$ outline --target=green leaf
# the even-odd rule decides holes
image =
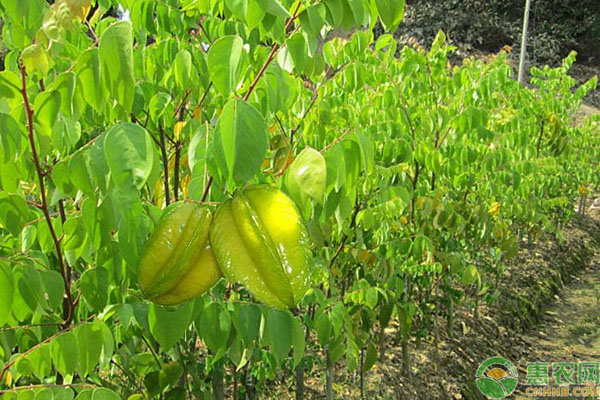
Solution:
[[[242,39],[238,36],[224,36],[215,41],[211,46],[208,52],[207,62],[210,75],[215,87],[223,96],[228,97],[231,91],[235,89],[239,81],[238,77],[240,62],[244,44]]]
[[[33,38],[36,34],[42,23],[45,12],[47,8],[47,3],[43,0],[33,0],[25,2],[17,0],[2,0],[1,2],[7,16],[19,27],[20,27],[29,38]],[[13,32],[13,40],[15,39]]]
[[[38,44],[32,44],[23,50],[21,54],[21,59],[25,67],[27,74],[32,75],[37,74],[41,77],[45,77],[47,74],[52,63],[52,61],[49,57],[48,54],[42,46]]]
[[[326,7],[326,15],[327,21],[332,27],[337,28],[342,24],[344,17],[344,3],[343,5],[344,0],[325,0],[324,3]]]
[[[373,342],[369,342],[363,363],[363,372],[365,372],[372,368],[375,363],[377,362],[378,354],[377,349]]]
[[[158,371],[151,371],[144,376],[144,386],[146,387],[148,394],[154,398],[161,394],[162,390],[161,389],[159,380],[160,372]]]
[[[106,160],[111,172],[113,180],[117,186],[127,188],[133,185],[139,189],[143,186],[151,173],[154,159],[153,152],[154,151],[152,141],[149,135],[145,129],[138,125],[130,123],[123,123],[114,126],[107,131],[104,143],[104,148]]]
[[[59,310],[62,304],[62,300],[65,292],[64,281],[62,277],[58,271],[50,270],[40,271],[40,276],[44,284],[45,290],[45,296],[50,306],[51,310]]]
[[[228,102],[225,106],[217,126],[217,130],[213,139],[212,148],[220,171],[230,179],[239,184],[246,182],[259,172],[267,150],[267,127],[263,116],[253,107],[244,101],[237,99]]]
[[[69,388],[62,388],[58,387],[60,388],[53,388],[51,389],[54,395],[54,400],[73,400],[75,396],[73,389]]]
[[[326,6],[322,4],[318,3],[305,9],[298,17],[302,30],[307,33],[311,40],[315,40],[319,37],[321,29],[322,29],[325,23],[326,17]]]
[[[75,217],[67,220],[63,226],[63,230],[64,238],[62,242],[64,250],[76,250],[84,243],[85,239],[85,231],[83,223],[79,217]]]
[[[201,336],[212,353],[217,354],[219,350],[223,350],[227,344],[231,331],[231,317],[228,310],[218,303],[212,302],[205,307],[200,316],[200,327],[195,327],[198,329]]]
[[[326,188],[327,176],[327,167],[325,159],[321,153],[307,146],[298,156],[290,166],[285,177],[285,185],[292,198],[300,204],[304,203],[307,197],[309,197],[322,204]]]
[[[100,60],[99,51],[96,47],[81,53],[78,58],[75,69],[79,83],[81,87],[85,101],[93,107],[96,112],[101,113],[104,109],[108,93],[104,86],[101,83]]]
[[[42,309],[48,309],[48,305],[45,296],[45,289],[39,272],[33,265],[27,265],[14,271],[15,282],[21,296],[26,305],[33,311],[36,311]]]
[[[76,333],[77,338],[79,353],[78,373],[83,377],[87,376],[99,364],[103,346],[103,336],[101,328],[99,324],[88,323],[76,328],[75,335]]]
[[[266,3],[266,9],[268,13],[277,17],[282,17],[287,18],[291,16],[287,9],[283,6],[279,0],[267,0]]]
[[[15,236],[19,235],[24,226],[28,221],[28,206],[24,199],[19,195],[0,192],[0,226],[6,229]]]
[[[175,80],[179,88],[182,89],[189,88],[192,84],[192,79],[196,80],[196,78],[192,76],[192,57],[189,51],[185,50],[181,50],[175,58],[173,69],[174,69]]]
[[[378,12],[381,20],[386,30],[393,33],[400,23],[401,23],[404,16],[405,4],[405,0],[375,0]]]
[[[347,367],[350,372],[355,371],[358,365],[359,349],[356,343],[352,340],[348,340],[346,348],[346,355],[345,359]]]
[[[84,389],[79,393],[75,399],[76,400],[92,400],[93,394],[95,390],[96,389]]]
[[[23,139],[25,135],[21,125],[17,123],[13,117],[8,114],[0,113],[0,132],[3,132],[0,136],[0,142],[2,146],[0,149],[0,160],[5,163],[16,159],[20,155]]]
[[[260,0],[248,0],[248,7],[246,15],[247,28],[249,32],[260,24],[265,16],[267,11],[266,4],[267,2]]]
[[[245,21],[247,12],[248,4],[248,0],[224,0],[227,7],[233,14],[236,18],[242,21]]]
[[[259,333],[261,318],[261,313],[259,307],[255,305],[245,304],[234,304],[233,323],[237,331],[242,337],[247,345],[250,345],[253,341],[257,339]]]
[[[57,119],[61,103],[60,93],[57,91],[48,91],[39,94],[35,99],[33,105],[35,113],[34,115],[37,122],[42,130],[43,133],[47,135],[51,135],[53,126]]]
[[[344,12],[344,25],[346,29],[350,29],[354,27],[359,27],[363,25],[367,16],[363,0],[344,0],[345,5]]]
[[[158,122],[171,102],[171,97],[168,93],[162,92],[158,92],[150,99],[149,110],[150,116],[155,123],[159,123]]]
[[[326,312],[320,312],[316,317],[314,323],[314,327],[317,333],[317,336],[320,344],[323,346],[327,345],[332,339],[332,325],[329,316]]]
[[[102,267],[97,267],[85,271],[80,278],[79,283],[82,295],[91,307],[94,312],[102,311],[108,302],[109,280],[109,275],[107,270]]]
[[[54,395],[51,389],[43,389],[38,391],[37,392],[35,396],[35,400],[54,400]]]
[[[77,369],[79,360],[79,346],[77,342],[77,338],[73,332],[67,332],[55,338],[51,343],[51,349],[53,362],[55,367],[63,376],[72,374]]]
[[[96,388],[98,389],[94,389],[91,399],[92,400],[121,400],[121,397],[115,392],[109,389],[103,388]]]
[[[0,327],[4,325],[8,320],[11,314],[12,306],[13,302],[14,280],[12,274],[11,269],[8,265],[4,264],[0,264]]]
[[[280,365],[287,357],[292,347],[293,341],[293,317],[290,312],[286,310],[268,309],[266,318],[265,327],[267,334],[267,338],[268,342],[272,347],[273,354]]]
[[[154,304],[150,304],[148,311],[148,320],[150,331],[154,337],[161,346],[164,351],[166,351],[173,347],[182,336],[191,323],[191,318],[194,306],[194,302],[188,302],[176,307],[166,307]]]
[[[305,38],[303,34],[298,32],[289,38],[286,43],[286,47],[291,55],[293,61],[295,73],[299,75],[303,73],[307,63],[308,59],[308,47]]]
[[[11,71],[2,71],[0,74],[0,98],[13,99],[21,96],[20,89],[21,91],[21,83],[18,75]]]
[[[163,365],[159,373],[159,385],[163,390],[168,387],[176,385],[183,373],[183,369],[182,365],[178,362],[169,362]]]
[[[103,80],[105,86],[113,98],[128,112],[132,111],[135,89],[135,83],[133,65],[133,40],[131,23],[124,21],[120,21],[107,28],[102,34],[99,41],[99,55]]]
[[[294,368],[299,365],[304,355],[306,345],[305,340],[305,332],[303,328],[302,321],[297,318],[293,318],[292,342],[293,344],[293,364]]]
[[[74,72],[66,72],[57,76],[52,86],[60,95],[60,109],[61,113],[65,116],[72,117],[75,110],[74,111],[75,104],[73,103],[75,96],[76,76]]]

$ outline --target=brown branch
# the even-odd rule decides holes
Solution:
[[[348,133],[352,132],[354,128],[352,127],[350,127],[339,136],[319,152],[324,153],[330,149],[335,145],[341,141]]]
[[[140,336],[148,348],[152,355],[155,360],[156,363],[160,370],[161,368],[162,370],[162,364],[160,360],[156,351],[145,336],[146,335],[142,334]]]
[[[208,85],[204,92],[204,93],[198,104],[198,106],[201,106],[206,98],[209,92],[213,85],[213,84],[212,80]]]
[[[291,132],[290,135],[290,144],[293,144],[295,134],[297,133],[308,114],[312,109],[315,105],[318,98],[320,88],[333,78],[340,72],[344,70],[351,62],[347,62],[336,69],[332,69],[331,72],[326,72],[324,81],[320,82],[318,86],[314,88],[312,97],[308,107],[306,109],[300,118],[297,124]],[[298,139],[293,147],[293,151],[296,149],[303,136],[303,132]]]
[[[22,390],[32,390],[42,388],[98,388],[99,386],[93,384],[85,383],[74,383],[72,384],[43,384],[33,385],[21,386],[6,390],[0,390],[0,395],[5,394],[10,392],[14,392]]]
[[[290,144],[292,144],[293,143],[295,134],[297,133],[301,126],[303,121],[314,106],[316,103],[317,98],[318,100],[318,88],[316,88],[313,95],[308,107],[307,108],[304,112],[299,121],[290,134]],[[294,150],[300,142],[302,138],[302,133],[296,142],[294,146]]]
[[[62,326],[63,323],[36,323],[38,324],[33,324],[16,326],[12,327],[0,328],[0,332],[17,330],[20,329],[28,330],[37,327],[45,327],[58,326]]]
[[[203,196],[202,194],[201,202],[205,202],[207,198],[212,184],[213,178],[214,177],[210,176],[206,185],[204,189]]]
[[[251,84],[245,96],[244,97],[244,101],[247,101],[258,83],[260,79],[264,74],[267,68],[272,61],[275,57],[280,47],[279,43],[275,43],[272,47],[271,51],[265,62],[256,76],[254,80]]]
[[[144,393],[144,390],[141,386],[130,373],[129,373],[118,363],[112,359],[111,358],[110,363],[116,366],[131,382],[138,390],[140,393]]]
[[[169,185],[169,178],[168,163],[166,147],[165,138],[165,133],[161,123],[159,123],[160,141],[159,146],[161,151],[161,155],[163,164],[164,174],[164,183],[163,181],[165,201],[166,206],[169,206],[170,202]]]
[[[27,204],[28,204],[38,209],[42,210],[43,208],[43,206],[32,201],[27,200]]]
[[[66,297],[63,304],[64,329],[71,323],[74,314],[73,309],[73,300],[71,292],[68,265],[64,259],[59,239],[54,228],[52,220],[48,208],[48,204],[45,191],[44,175],[36,148],[34,136],[34,127],[33,118],[34,112],[30,104],[27,90],[25,65],[21,62],[19,66],[21,71],[22,85],[21,93],[23,97],[27,120],[28,136],[40,188],[42,203],[42,211],[46,220],[54,245],[56,251],[61,275],[65,285],[65,293]]]
[[[344,234],[340,243],[329,264],[329,269],[331,269],[335,261],[341,253],[346,243],[349,238],[349,234]],[[360,204],[357,198],[352,217],[351,216],[350,230],[356,226],[356,219],[358,214],[360,210]]]
[[[246,101],[248,100],[251,94],[257,85],[260,79],[264,74],[268,66],[272,61],[275,57],[278,51],[282,47],[278,43],[274,43],[272,47],[271,52],[250,86],[243,99]],[[288,20],[285,27],[285,31],[286,33],[294,20],[296,19],[302,3],[303,2],[299,1],[293,14]],[[205,201],[213,181],[213,177],[211,176],[208,181],[203,194],[202,201]],[[201,28],[204,30],[203,26],[200,24]]]
[[[416,191],[418,184],[418,180],[420,172],[420,164],[417,162],[415,162],[415,172],[412,184],[412,187],[413,191],[411,201],[411,220],[414,225],[415,219],[415,206],[416,196],[415,198]]]
[[[282,135],[285,138],[287,138],[286,132],[284,127],[283,126],[281,119],[276,115],[275,114],[275,119],[277,123],[279,128],[280,128]]]
[[[245,96],[244,95],[244,100],[247,101],[261,78],[264,74],[267,68],[277,54],[282,45],[275,43],[272,46],[271,51],[265,62],[256,76],[254,80],[251,84]],[[296,19],[302,3],[303,2],[299,1],[293,14],[288,20],[285,26],[285,32],[287,33],[293,21]]]
[[[85,23],[89,30],[90,34],[94,40],[94,42],[92,46],[96,46],[99,42],[99,39],[92,27],[90,23],[86,19]]]
[[[184,94],[184,96],[181,103],[179,105],[175,110],[174,115],[175,118],[185,106],[188,98],[191,93],[191,89],[187,89]]]
[[[538,139],[536,149],[537,150],[536,153],[539,158],[541,148],[542,140],[544,132],[544,122],[542,119],[541,124],[540,133]]]
[[[213,43],[212,39],[205,28],[201,21],[198,21],[198,24],[201,29],[205,35],[210,45],[211,44]]]
[[[16,362],[45,344],[62,335],[68,332],[74,328],[82,324],[86,323],[90,320],[96,316],[92,315],[85,320],[75,324],[64,327],[64,325],[62,330],[51,336],[20,354],[12,360],[8,362],[0,372],[0,382],[2,382],[5,374],[11,366],[15,364]]]
[[[174,172],[174,201],[178,201],[179,189],[179,174],[181,154],[182,146],[180,142],[177,142],[175,149]]]

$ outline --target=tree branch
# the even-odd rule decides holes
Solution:
[[[250,86],[243,99],[247,101],[258,83],[260,79],[264,74],[268,66],[272,61],[275,57],[278,51],[281,47],[278,43],[274,43],[272,47],[271,52]],[[285,27],[285,31],[286,33],[294,20],[296,19],[302,3],[303,2],[299,1],[293,14],[288,20]],[[208,181],[203,194],[202,201],[205,201],[213,181],[213,177],[211,176]]]
[[[73,324],[63,328],[62,330],[51,336],[20,354],[12,360],[8,362],[0,372],[0,381],[1,383],[7,370],[19,360],[37,349],[43,345],[60,336],[66,333],[76,327],[84,323],[86,323],[90,320],[96,316],[92,315],[85,320],[75,324]]]
[[[247,101],[261,78],[269,65],[275,57],[277,53],[282,46],[277,43],[273,43],[271,51],[265,62],[256,76],[254,80],[251,84],[245,96],[244,95],[244,100]],[[303,2],[299,1],[293,14],[291,18],[289,18],[286,24],[285,29],[286,34],[292,23],[296,19],[302,3]]]
[[[333,141],[320,151],[322,153],[324,153],[330,149],[335,145],[341,141],[348,133],[352,132],[354,128],[352,127],[347,128],[342,134],[333,140]]]
[[[347,234],[344,234],[340,243],[329,264],[329,269],[331,269],[335,261],[341,253],[349,237]],[[358,214],[360,210],[360,204],[357,198],[353,214],[351,218],[350,229],[354,228],[356,225],[356,219]]]
[[[73,309],[73,300],[71,292],[71,283],[69,278],[70,272],[67,270],[70,268],[64,259],[59,239],[54,228],[51,216],[48,209],[48,205],[44,180],[44,174],[36,148],[34,136],[34,127],[33,118],[34,112],[30,104],[27,90],[25,65],[21,62],[19,66],[21,74],[22,86],[21,92],[24,102],[26,112],[27,122],[28,136],[40,188],[42,203],[42,210],[52,238],[57,255],[61,275],[65,285],[65,298],[63,302],[63,308],[64,330],[71,322],[74,314]]]
[[[164,190],[165,201],[166,207],[170,205],[169,180],[168,161],[166,148],[165,137],[165,133],[161,123],[159,123],[160,143],[159,148],[160,146],[162,160],[163,164],[164,174],[164,180],[163,184]]]

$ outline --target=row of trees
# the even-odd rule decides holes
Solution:
[[[384,351],[384,330],[393,318],[398,323],[405,373],[410,373],[410,341],[416,338],[436,346],[442,321],[452,333],[456,306],[478,307],[479,302],[493,302],[506,259],[516,252],[521,241],[548,232],[556,234],[573,213],[572,201],[598,185],[599,119],[591,117],[576,125],[574,115],[585,93],[596,85],[595,79],[578,88],[567,73],[575,58],[571,54],[559,68],[532,69],[534,90],[517,84],[503,52],[487,61],[467,59],[458,67],[447,62],[451,47],[440,32],[429,50],[405,47],[396,58],[397,45],[389,32],[375,39],[369,29],[379,20],[390,33],[401,22],[405,2],[381,0],[226,0],[126,0],[58,0],[51,5],[42,0],[0,0],[8,52],[0,79],[0,329],[0,388],[4,399],[224,398],[226,390],[233,398],[253,397],[272,381],[294,382],[296,399],[305,397],[305,375],[323,372],[328,400],[333,398],[336,365],[358,373],[363,397],[363,378]],[[241,287],[220,282],[207,294],[179,306],[164,307],[143,300],[135,284],[140,250],[166,206],[180,200],[216,205],[249,183],[266,183],[283,188],[299,206],[314,244],[311,289],[296,309],[283,311],[259,304]],[[131,17],[121,21],[106,12],[120,4]]]

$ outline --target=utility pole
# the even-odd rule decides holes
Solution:
[[[529,19],[530,8],[531,0],[526,0],[524,16],[523,23],[522,37],[521,44],[520,58],[518,76],[518,82],[522,84],[524,83],[525,65],[527,42]]]

